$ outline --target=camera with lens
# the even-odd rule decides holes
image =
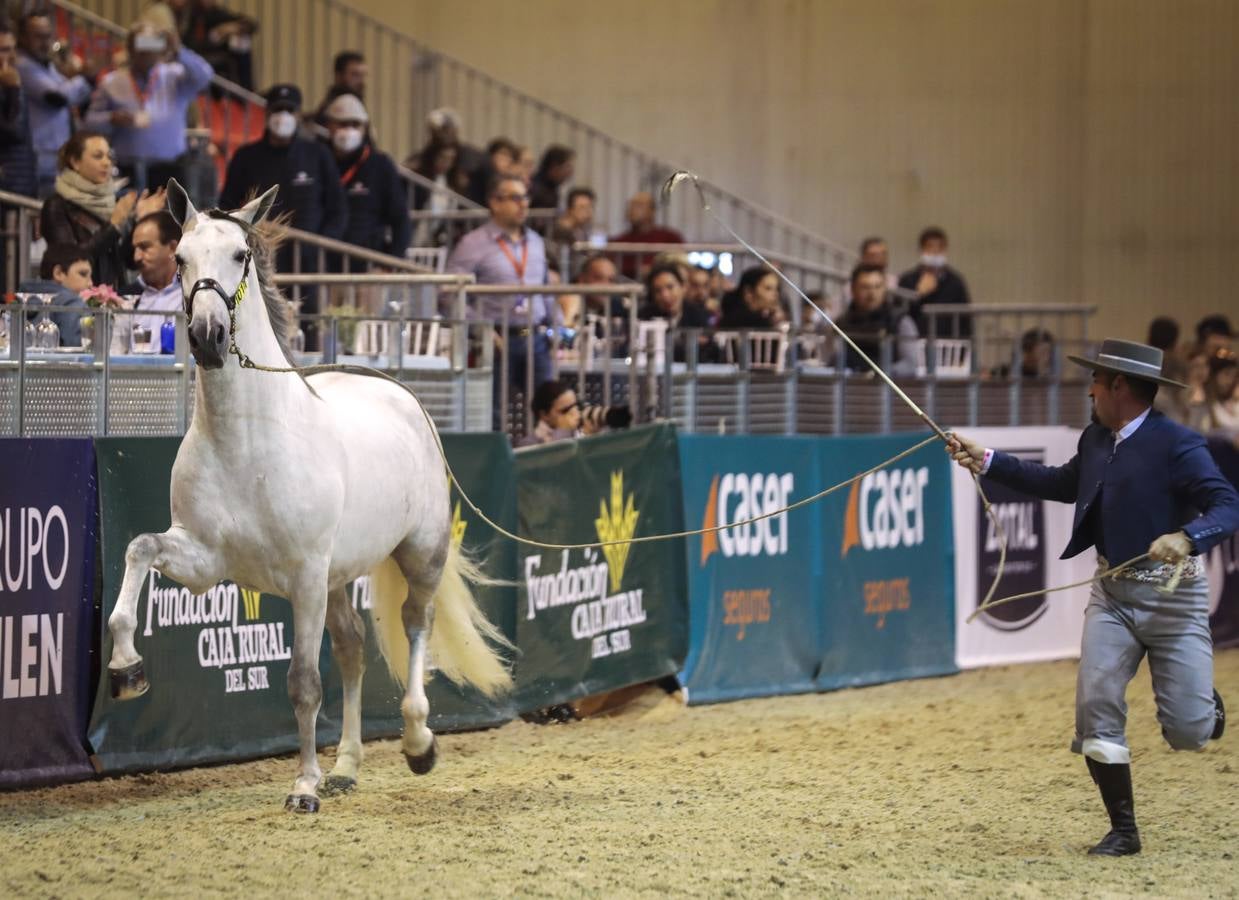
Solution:
[[[627,405],[607,406],[587,404],[581,406],[581,428],[584,433],[591,434],[598,432],[604,429],[622,429],[630,426],[633,419],[632,413]]]

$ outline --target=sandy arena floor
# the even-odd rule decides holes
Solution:
[[[1088,859],[1083,850],[1107,831],[1104,813],[1081,760],[1065,751],[1071,723],[1074,664],[1059,663],[967,673],[960,676],[833,693],[685,709],[670,698],[648,697],[615,716],[562,726],[509,725],[496,731],[443,737],[438,769],[421,780],[408,773],[394,740],[371,744],[358,793],[325,801],[319,816],[293,816],[281,809],[295,769],[291,758],[0,795],[0,894],[11,897],[256,896],[611,897],[673,893],[706,897],[769,895],[806,896],[1237,896],[1239,888],[1239,727],[1200,754],[1172,754],[1160,739],[1144,670],[1130,693],[1137,809],[1146,851],[1140,858]],[[1239,710],[1239,650],[1217,657],[1216,684]]]

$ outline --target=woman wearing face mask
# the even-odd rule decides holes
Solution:
[[[393,160],[375,147],[370,140],[368,114],[362,101],[353,94],[341,94],[324,110],[331,146],[339,173],[339,181],[347,200],[349,216],[343,240],[376,251],[402,257],[411,238],[411,221],[408,215],[408,200],[403,182],[399,177]],[[361,271],[365,267],[354,260],[352,271]]]
[[[165,191],[135,193],[130,191],[116,197],[123,184],[114,180],[111,150],[106,138],[94,132],[78,131],[61,147],[58,158],[59,170],[54,193],[45,202],[40,215],[41,233],[49,245],[66,244],[87,248],[96,283],[117,287],[126,280],[125,273],[132,263],[132,247],[129,240],[134,222],[145,215],[163,208],[165,201]]]

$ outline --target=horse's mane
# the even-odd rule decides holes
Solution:
[[[275,270],[274,259],[277,250],[285,237],[285,216],[282,215],[273,221],[262,221],[245,230],[247,244],[253,256],[254,266],[271,326],[281,350],[290,367],[297,367],[291,352],[291,338],[297,326],[293,320],[290,305],[274,281]]]

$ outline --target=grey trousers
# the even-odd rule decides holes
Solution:
[[[1166,740],[1175,750],[1196,750],[1208,743],[1214,724],[1212,640],[1209,628],[1207,578],[1203,576],[1182,582],[1174,592],[1164,595],[1155,584],[1128,580],[1095,581],[1086,611],[1076,694],[1076,733],[1070,749],[1104,763],[1130,763],[1130,754],[1125,735],[1127,708],[1124,692],[1147,653],[1159,724]]]

